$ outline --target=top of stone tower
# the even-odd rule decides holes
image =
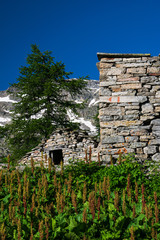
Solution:
[[[129,53],[102,53],[98,52],[97,55],[99,61],[103,58],[134,58],[145,57],[149,57],[152,55],[150,54],[137,54],[133,53],[135,54]]]

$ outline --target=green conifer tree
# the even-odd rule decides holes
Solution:
[[[20,75],[17,80],[17,83],[11,85],[17,88],[16,96],[18,97],[19,101],[15,104],[13,114],[12,123],[5,126],[6,133],[9,139],[9,146],[14,158],[18,159],[38,144],[42,138],[46,138],[57,128],[69,127],[73,128],[78,126],[69,121],[66,110],[71,109],[75,114],[77,109],[82,106],[67,98],[67,93],[72,97],[82,92],[86,85],[84,78],[70,79],[69,76],[73,73],[65,71],[65,65],[60,62],[55,62],[53,57],[51,56],[52,52],[46,51],[42,53],[39,49],[37,45],[31,45],[31,54],[28,55],[26,61],[28,63],[20,68]]]

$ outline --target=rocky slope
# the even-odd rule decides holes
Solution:
[[[87,90],[84,90],[83,93],[75,98],[74,101],[78,103],[85,101],[85,108],[80,110],[79,111],[79,115],[74,115],[69,109],[68,114],[69,118],[74,122],[79,122],[80,124],[81,129],[86,130],[88,130],[91,135],[95,135],[96,133],[96,127],[94,126],[94,122],[93,117],[96,115],[97,111],[98,104],[99,98],[99,81],[95,80],[87,80],[88,84],[87,85]],[[10,88],[5,91],[0,91],[0,126],[3,126],[11,121],[11,112],[13,108],[13,103],[16,103],[18,100],[14,97],[14,93],[17,92],[15,88],[10,87]],[[1,157],[2,153],[6,154],[4,139],[0,139],[0,144],[1,142],[0,149],[0,155]]]

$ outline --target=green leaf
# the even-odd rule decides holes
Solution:
[[[141,214],[137,217],[137,221],[138,223],[144,219],[146,219],[146,216],[143,214]]]
[[[122,229],[123,226],[125,221],[125,216],[121,216],[117,218],[115,224],[115,228],[118,229]]]
[[[52,230],[55,231],[56,221],[56,220],[52,218]]]
[[[108,203],[108,208],[109,212],[116,210],[115,209],[115,208],[114,204],[110,203]]]
[[[70,216],[70,222],[68,227],[66,227],[70,230],[68,231],[72,231],[76,226],[77,228],[77,223],[74,217]]]
[[[50,174],[48,173],[46,175],[48,183],[50,180]]]
[[[14,229],[13,234],[13,238],[16,239],[17,239],[16,229]]]
[[[82,199],[83,198],[82,193],[79,189],[77,196],[77,199]]]
[[[6,203],[10,202],[9,201],[10,196],[11,198],[11,194],[6,195],[3,199],[3,202]]]
[[[89,207],[89,202],[87,201],[86,201],[83,206],[85,206],[83,207],[88,209]]]

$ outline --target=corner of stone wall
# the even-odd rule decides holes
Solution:
[[[134,153],[138,159],[143,160],[150,158],[156,161],[160,160],[160,61],[159,57],[151,57],[150,54],[113,54],[97,53],[99,61],[98,66],[100,74],[100,90],[99,94],[100,99],[99,108],[100,129],[101,136],[100,141],[101,149],[100,151],[102,160],[106,162],[110,162],[110,155],[117,158],[119,153]]]

